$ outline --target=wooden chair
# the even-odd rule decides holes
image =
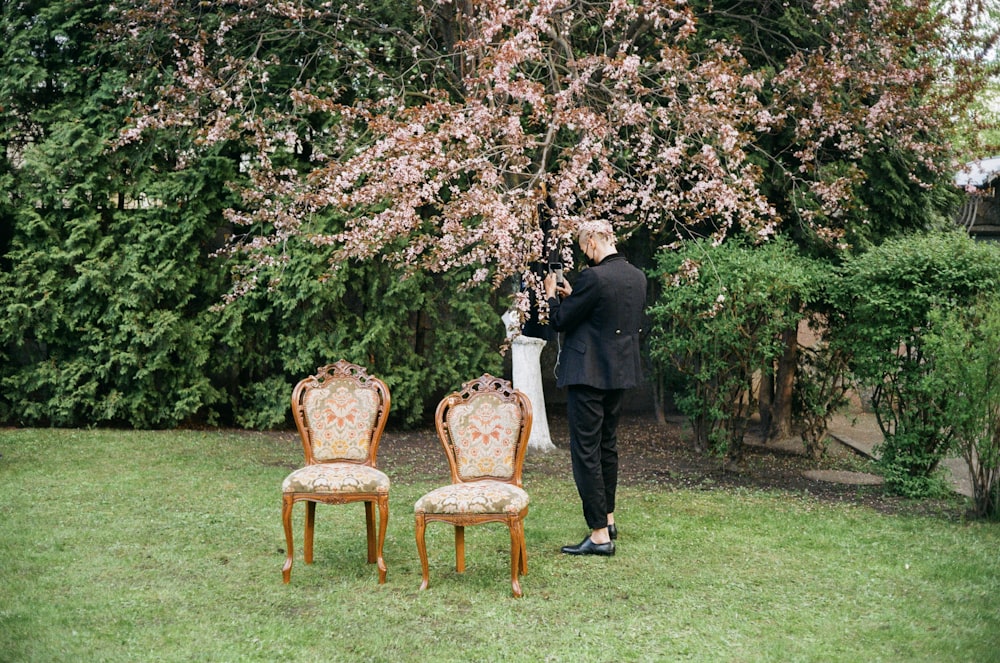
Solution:
[[[435,417],[436,429],[449,463],[452,483],[424,495],[415,504],[416,542],[422,566],[422,589],[429,587],[429,572],[425,536],[426,523],[436,521],[450,523],[455,527],[456,569],[459,574],[465,570],[464,526],[490,522],[506,523],[511,533],[511,582],[515,598],[522,595],[518,576],[527,574],[527,558],[523,521],[528,511],[529,496],[522,487],[522,468],[532,421],[531,404],[523,393],[514,389],[508,381],[487,374],[464,384],[461,390],[445,397],[438,406]]]
[[[390,408],[390,394],[384,382],[367,374],[364,368],[343,360],[319,368],[317,374],[301,380],[293,390],[292,401],[293,414],[304,448],[305,466],[293,472],[284,480],[282,517],[288,555],[283,568],[283,582],[289,583],[293,558],[291,519],[294,503],[306,501],[304,560],[309,565],[313,560],[313,541],[316,504],[364,503],[367,533],[368,563],[378,563],[379,583],[385,583],[386,573],[383,550],[388,517],[389,478],[376,468],[376,454]],[[376,504],[379,512],[379,527],[376,541],[374,510]]]

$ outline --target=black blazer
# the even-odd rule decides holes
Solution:
[[[559,362],[558,386],[585,385],[601,389],[627,389],[637,386],[641,380],[640,335],[646,297],[646,276],[617,253],[607,256],[600,264],[581,271],[574,284],[572,294],[563,300],[555,297],[549,299],[550,321],[556,332],[566,332]]]

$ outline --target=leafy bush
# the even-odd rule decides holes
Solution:
[[[177,173],[176,164],[186,146],[175,141],[138,145],[116,152],[108,151],[131,109],[120,101],[128,66],[136,52],[119,42],[101,40],[107,8],[90,3],[25,3],[2,13],[6,47],[0,56],[0,94],[4,107],[0,117],[0,226],[4,226],[0,263],[0,419],[6,423],[41,425],[120,425],[140,427],[170,427],[207,411],[223,400],[207,369],[214,361],[214,315],[207,309],[224,286],[224,266],[209,259],[222,221],[220,211],[235,201],[225,183],[239,178],[234,159],[221,156],[222,147],[206,151],[196,168]],[[156,77],[144,64],[140,66],[154,86]]]
[[[831,330],[831,342],[851,356],[851,369],[860,383],[872,390],[873,407],[885,439],[879,450],[881,467],[888,487],[901,494],[915,496],[927,494],[935,489],[934,471],[949,448],[954,432],[950,422],[941,414],[950,410],[949,400],[957,395],[935,374],[925,346],[931,312],[938,306],[949,308],[970,306],[981,293],[995,292],[1000,284],[1000,247],[976,242],[960,231],[911,235],[892,240],[845,262],[834,296],[846,318]]]
[[[662,366],[674,366],[686,379],[676,399],[678,408],[691,420],[697,447],[735,460],[741,456],[744,435],[757,400],[752,380],[756,372],[768,369],[784,350],[779,335],[786,329],[795,328],[802,316],[802,304],[809,300],[816,284],[816,265],[798,255],[792,245],[779,239],[756,247],[733,240],[717,246],[702,241],[689,243],[677,251],[662,251],[658,256],[656,275],[664,280],[661,296],[649,310],[654,323],[650,341],[651,357]]]
[[[935,403],[941,408],[937,414],[949,425],[956,445],[968,465],[972,482],[974,506],[977,515],[993,519],[1000,519],[1000,364],[997,360],[997,350],[1000,346],[1000,299],[994,295],[979,299],[973,307],[956,309],[935,308],[930,314],[931,330],[924,336],[931,370],[942,390],[952,396]]]
[[[233,176],[231,159],[202,157],[200,167],[157,177],[142,187],[152,204],[112,209],[90,201],[98,182],[107,189],[101,198],[110,198],[115,183],[102,176],[69,193],[54,188],[48,206],[20,207],[11,219],[10,247],[3,257],[9,268],[0,273],[0,346],[5,356],[0,365],[0,420],[20,425],[170,427],[189,422],[230,423],[262,429],[288,425],[290,386],[323,364],[342,358],[356,361],[387,381],[393,390],[393,417],[409,425],[421,420],[429,403],[473,376],[502,370],[500,304],[488,291],[459,289],[460,276],[403,275],[378,262],[342,265],[330,275],[327,254],[304,241],[288,246],[266,276],[274,281],[220,311],[216,310],[238,261],[211,258],[225,230],[220,211],[229,204],[224,183]],[[59,149],[48,145],[26,155],[20,176],[50,167]],[[81,159],[99,159],[100,152],[85,141]]]

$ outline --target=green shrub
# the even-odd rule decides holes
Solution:
[[[734,240],[715,247],[707,242],[690,242],[677,251],[660,252],[655,275],[664,281],[660,298],[648,311],[654,323],[650,341],[651,357],[662,366],[674,366],[684,377],[684,384],[676,399],[677,407],[691,420],[697,448],[737,460],[741,454],[744,435],[757,401],[752,379],[757,371],[768,370],[782,353],[781,332],[797,325],[802,316],[802,304],[810,299],[816,283],[816,265],[798,255],[792,244],[779,240],[753,247]]]
[[[973,307],[957,309],[934,308],[930,314],[931,329],[925,337],[931,371],[941,389],[954,397],[938,400],[940,418],[950,426],[955,445],[966,461],[972,482],[974,509],[978,516],[994,519],[1000,518],[1000,363],[997,359],[997,351],[1000,346],[1000,301],[994,293],[977,301]]]
[[[831,330],[831,341],[851,357],[851,369],[860,384],[872,390],[872,403],[885,440],[877,451],[888,488],[903,494],[916,496],[935,491],[934,471],[949,448],[954,430],[944,415],[955,395],[935,374],[925,344],[932,310],[938,306],[946,308],[966,307],[982,293],[995,292],[1000,284],[1000,247],[976,242],[960,231],[912,235],[891,240],[864,254],[847,260],[834,287],[838,307],[845,318]]]
[[[422,423],[443,395],[485,372],[502,372],[502,358],[498,351],[504,338],[501,304],[487,286],[471,290],[460,287],[462,275],[404,274],[378,260],[344,263],[331,271],[327,253],[305,242],[291,241],[274,267],[260,273],[266,283],[228,305],[223,312],[224,332],[219,339],[230,362],[226,392],[230,395],[234,419],[243,426],[271,428],[291,424],[289,399],[292,386],[302,378],[314,373],[317,367],[343,359],[359,364],[388,383],[392,396],[391,415],[395,423],[407,426]]]
[[[343,358],[363,364],[393,388],[393,417],[408,424],[420,420],[428,403],[485,371],[500,372],[501,304],[492,292],[460,290],[452,278],[418,274],[405,278],[374,259],[367,265],[346,265],[326,280],[329,253],[304,241],[279,248],[259,290],[221,311],[216,309],[241,266],[239,257],[212,258],[234,230],[262,238],[274,228],[233,228],[223,210],[241,208],[235,192],[246,176],[247,135],[234,130],[229,144],[203,144],[200,126],[166,126],[113,150],[134,109],[131,103],[159,93],[171,77],[156,56],[172,39],[168,26],[143,34],[140,49],[130,38],[109,38],[108,8],[99,3],[26,3],[2,14],[7,48],[0,53],[6,76],[0,77],[0,191],[0,383],[0,420],[3,424],[166,428],[189,423],[230,424],[266,428],[288,425],[290,386],[323,364]],[[358,90],[353,75],[339,71],[336,58],[306,58],[316,66],[312,75],[333,85],[341,74],[348,89]],[[268,83],[278,96],[257,98],[262,114],[270,100],[287,103],[288,68],[274,71]],[[274,43],[277,51],[309,52],[307,36]],[[310,154],[272,154],[289,168],[310,166]],[[303,117],[305,134],[323,130]],[[219,17],[200,12],[209,24]]]
[[[208,171],[225,177],[225,159],[163,178],[166,183],[149,189],[160,203],[152,208],[90,211],[87,207],[30,209],[18,217],[7,259],[12,268],[0,274],[0,345],[7,357],[0,366],[0,420],[20,425],[170,427],[186,423],[221,423],[260,428],[288,426],[290,387],[321,365],[345,358],[359,363],[386,380],[393,392],[393,418],[404,424],[418,423],[441,395],[483,372],[501,372],[502,304],[490,291],[459,288],[462,276],[402,275],[379,262],[343,265],[330,274],[327,254],[305,242],[288,247],[264,278],[274,280],[218,311],[227,283],[226,272],[238,266],[238,260],[209,257],[217,242],[220,203],[207,188],[224,192],[222,182],[201,180]]]

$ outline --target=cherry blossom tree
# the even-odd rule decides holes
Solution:
[[[790,234],[805,251],[836,260],[840,254],[865,248],[898,231],[943,220],[954,197],[947,187],[963,156],[955,152],[955,132],[968,126],[970,105],[995,73],[996,31],[983,21],[992,11],[978,0],[795,0],[750,3],[739,0],[536,0],[419,0],[395,5],[369,0],[348,5],[307,0],[225,0],[207,5],[176,0],[124,0],[117,37],[134,40],[161,81],[153,95],[137,84],[128,99],[135,111],[120,141],[131,144],[163,131],[188,132],[195,146],[177,153],[180,169],[203,148],[223,141],[240,146],[248,186],[241,186],[242,204],[227,213],[234,229],[229,249],[249,255],[235,297],[256,286],[263,267],[273,274],[297,237],[328,253],[332,271],[348,260],[385,260],[404,269],[462,273],[469,284],[527,283],[513,298],[523,320],[541,280],[532,266],[555,255],[571,267],[573,230],[584,219],[607,217],[624,238],[638,230],[659,246],[705,236],[717,243],[737,234],[759,243],[776,234]],[[787,353],[781,378],[784,407],[789,406],[795,353]],[[692,261],[686,273],[706,267]]]
[[[244,140],[253,185],[244,190],[244,208],[231,211],[232,222],[247,228],[268,227],[267,233],[236,237],[236,246],[275,261],[288,237],[300,234],[329,249],[333,266],[344,259],[381,257],[410,267],[436,271],[468,269],[470,281],[500,284],[561,247],[563,262],[573,263],[568,238],[581,220],[598,216],[611,218],[622,234],[644,224],[664,237],[705,232],[720,240],[735,227],[763,238],[772,233],[778,216],[758,188],[760,170],[749,157],[754,131],[767,129],[772,119],[760,101],[760,81],[734,49],[719,41],[696,53],[688,48],[697,26],[685,2],[662,0],[635,5],[621,2],[433,2],[415,7],[417,24],[408,35],[385,25],[371,25],[364,9],[323,6],[307,10],[302,2],[219,2],[229,12],[212,30],[183,24],[181,8],[165,0],[153,10],[127,11],[123,25],[137,35],[150,24],[179,23],[173,35],[176,68],[156,99],[136,99],[137,115],[122,140],[136,140],[147,130],[188,124],[203,143]],[[341,62],[340,76],[328,81],[306,72],[285,89],[274,90],[269,81],[276,63],[259,44],[287,39],[295,30],[271,28],[283,20],[309,34],[322,31],[321,45],[303,63],[323,51]],[[391,35],[395,59],[352,46],[352,34]],[[336,232],[314,232],[310,221],[335,209],[344,221]],[[351,85],[351,77],[364,80],[362,94]],[[261,101],[264,90],[279,98],[266,105]]]
[[[133,141],[154,128],[189,126],[202,145],[235,140],[244,144],[252,182],[230,220],[254,233],[234,235],[233,247],[259,255],[261,264],[281,259],[280,247],[297,234],[328,250],[332,262],[378,257],[420,270],[468,270],[470,281],[499,285],[556,249],[572,264],[567,239],[582,219],[607,216],[624,235],[642,225],[663,241],[700,234],[720,240],[734,231],[765,239],[789,221],[825,247],[847,248],[871,221],[864,196],[873,152],[905,160],[914,187],[927,187],[956,167],[946,134],[982,83],[981,52],[991,35],[976,33],[980,51],[949,21],[968,22],[986,10],[971,0],[952,12],[935,12],[929,0],[819,0],[767,4],[740,15],[744,3],[722,1],[692,8],[685,0],[627,2],[424,0],[392,12],[381,6],[292,1],[236,0],[214,3],[211,15],[177,0],[122,5],[121,30],[136,40],[150,33],[169,34],[169,52],[161,45],[163,84],[155,98],[135,97],[136,113],[122,140]],[[341,221],[335,231],[317,231],[312,220],[334,212]],[[773,32],[779,24],[794,15],[800,23],[791,35]],[[770,36],[752,44],[746,38],[747,27]]]

